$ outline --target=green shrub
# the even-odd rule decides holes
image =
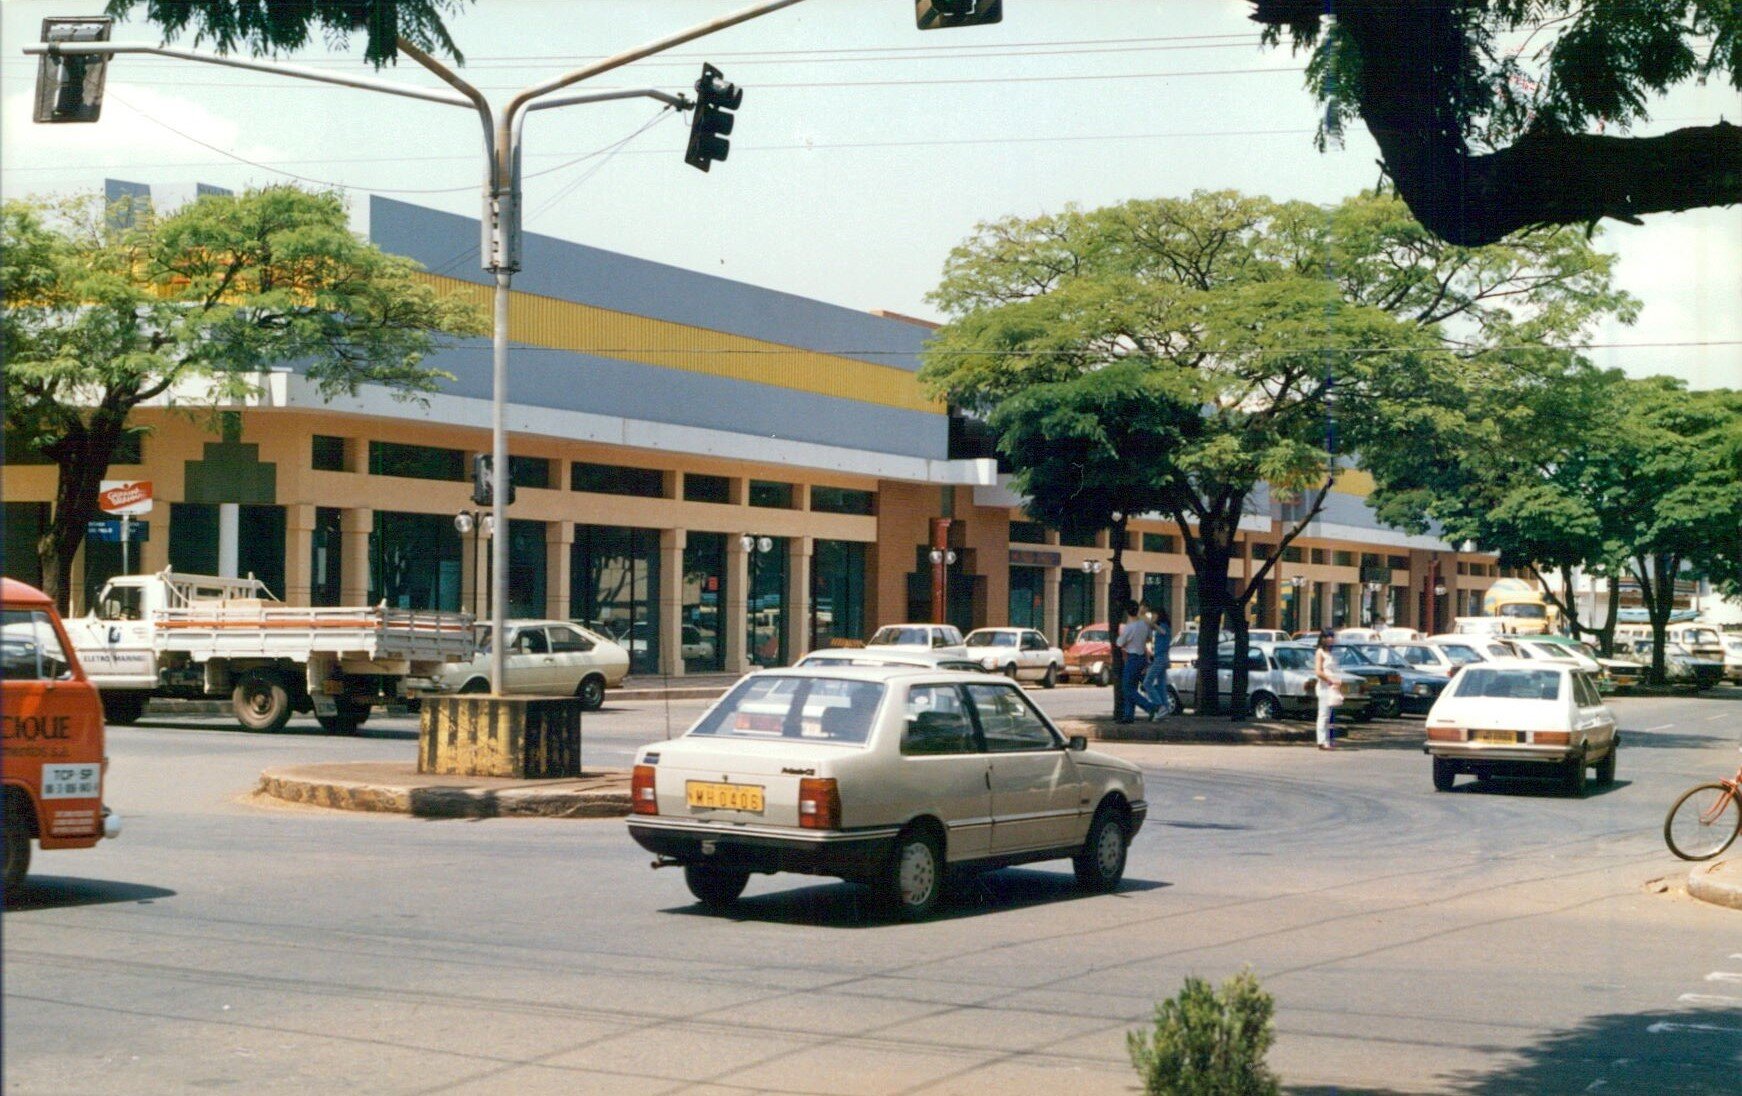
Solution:
[[[1255,975],[1248,969],[1228,980],[1218,991],[1202,978],[1188,977],[1177,997],[1157,1004],[1152,1032],[1132,1031],[1127,1036],[1128,1050],[1148,1096],[1273,1096],[1280,1091],[1278,1079],[1265,1065],[1265,1056],[1273,1040],[1273,998],[1262,990]]]

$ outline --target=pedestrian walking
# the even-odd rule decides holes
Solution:
[[[1343,697],[1338,676],[1339,666],[1332,648],[1335,634],[1333,628],[1326,628],[1321,631],[1314,659],[1314,670],[1317,681],[1318,706],[1317,711],[1316,738],[1319,750],[1333,749],[1332,732],[1332,719],[1335,707],[1342,705]]]
[[[1140,684],[1137,702],[1148,714],[1152,722],[1174,713],[1167,686],[1167,674],[1170,666],[1171,622],[1166,610],[1161,610],[1157,614],[1153,627],[1151,644],[1152,650],[1150,662]]]
[[[1152,629],[1137,601],[1128,599],[1125,604],[1125,620],[1120,629],[1115,642],[1124,655],[1119,705],[1116,715],[1116,723],[1127,724],[1133,723],[1138,691],[1148,664],[1147,649]]]

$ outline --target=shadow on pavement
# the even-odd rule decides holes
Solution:
[[[31,875],[13,893],[7,895],[4,907],[7,913],[31,910],[54,909],[129,902],[148,904],[160,898],[173,897],[177,892],[148,885],[71,877]]]
[[[128,727],[145,731],[160,729],[221,734],[238,737],[281,738],[350,738],[416,741],[419,736],[418,730],[377,728],[366,725],[353,733],[330,732],[312,721],[296,720],[277,732],[261,732],[251,731],[232,721],[227,723],[193,722],[173,717],[147,717]]]
[[[1575,1027],[1545,1037],[1535,1045],[1507,1053],[1516,1062],[1492,1073],[1452,1078],[1448,1091],[1483,1096],[1524,1093],[1570,1093],[1593,1092],[1634,1093],[1730,1094],[1737,1091],[1737,1049],[1742,1040],[1742,1007],[1693,1004],[1686,1009],[1630,1014],[1609,1014],[1592,1017]]]
[[[1674,748],[1698,748],[1729,744],[1734,741],[1734,735],[1714,735],[1675,733],[1622,727],[1619,732],[1622,737],[1622,758],[1628,750],[1643,748],[1651,749]]]
[[[1561,777],[1501,776],[1488,776],[1469,781],[1461,780],[1448,794],[1477,794],[1561,798],[1573,798],[1560,783]],[[1608,785],[1600,785],[1594,782],[1588,782],[1583,798],[1588,799],[1599,798],[1630,786],[1631,782],[1619,777]]]
[[[858,929],[900,924],[882,911],[869,889],[845,882],[810,886],[742,898],[728,908],[714,911],[698,904],[667,908],[664,913],[730,920],[830,928]],[[927,922],[947,921],[1094,897],[1077,886],[1071,874],[1007,868],[957,881]],[[1173,884],[1127,878],[1110,895],[1116,897],[1169,887]]]

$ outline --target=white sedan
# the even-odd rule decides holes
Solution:
[[[1613,712],[1605,706],[1590,675],[1570,662],[1497,659],[1465,666],[1442,693],[1427,717],[1425,750],[1433,759],[1433,786],[1440,791],[1451,791],[1458,773],[1472,773],[1478,776],[1559,773],[1569,793],[1578,796],[1585,792],[1588,768],[1595,766],[1597,783],[1607,785],[1614,780],[1619,737]]]
[[[1091,890],[1110,890],[1122,879],[1128,843],[1144,822],[1147,807],[1142,772],[1130,762],[1088,750],[1082,736],[1066,739],[1015,683],[999,677],[897,667],[819,667],[766,671],[745,677],[680,739],[642,747],[632,772],[630,835],[663,866],[681,866],[691,893],[706,906],[725,906],[739,898],[751,873],[793,872],[836,877],[869,885],[898,916],[916,920],[933,910],[951,873],[1070,857],[1079,883]]]
[[[1064,668],[1064,652],[1050,643],[1041,633],[1032,629],[1013,627],[990,627],[976,630],[968,634],[964,642],[968,658],[988,672],[1002,673],[1014,680],[1033,680],[1050,689],[1054,687]]]
[[[596,710],[603,705],[606,688],[618,686],[629,669],[629,652],[621,644],[572,622],[555,620],[511,620],[507,622],[508,646],[505,662],[506,694],[577,696],[586,710]],[[478,654],[469,662],[449,663],[436,678],[430,692],[440,694],[489,692],[491,627],[481,624],[478,629]]]

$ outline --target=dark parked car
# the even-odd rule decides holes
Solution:
[[[1391,645],[1376,643],[1352,645],[1375,664],[1396,671],[1401,677],[1401,692],[1399,700],[1402,712],[1427,715],[1450,679],[1445,675],[1427,672],[1411,664],[1400,651]]]
[[[1342,671],[1363,677],[1368,683],[1372,704],[1369,710],[1372,716],[1385,717],[1396,716],[1402,709],[1402,676],[1398,668],[1380,664],[1362,652],[1361,645],[1337,643],[1331,647]]]

